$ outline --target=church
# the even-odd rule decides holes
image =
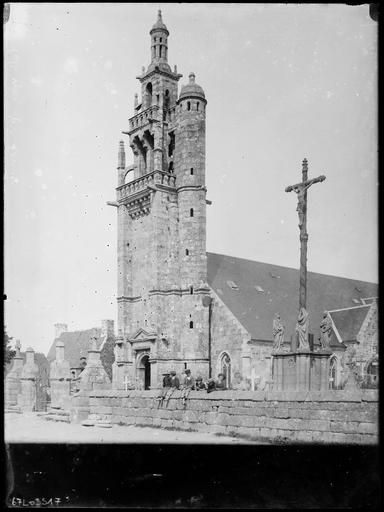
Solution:
[[[141,85],[141,94],[135,96],[134,111],[124,134],[128,137],[119,143],[117,173],[116,201],[107,203],[117,210],[118,236],[117,254],[118,268],[118,330],[114,348],[115,360],[112,366],[112,386],[122,390],[128,381],[146,389],[160,387],[164,372],[174,369],[179,375],[188,367],[194,376],[215,377],[221,372],[225,374],[228,388],[236,372],[252,382],[252,387],[263,388],[271,378],[272,336],[273,317],[278,312],[285,326],[285,343],[289,343],[293,337],[298,311],[299,270],[206,252],[206,210],[208,204],[205,177],[207,99],[193,72],[189,73],[188,80],[179,90],[178,84],[183,75],[168,64],[168,30],[159,11],[157,20],[150,31],[150,63],[137,78]],[[359,367],[362,374],[372,371],[372,363],[377,360],[377,284],[308,272],[308,305],[312,337],[315,347],[318,341],[320,321],[325,311],[329,312],[333,327],[332,347],[334,354],[330,386],[336,387],[341,365],[341,354],[352,347],[359,356]],[[132,164],[127,163],[128,145],[133,152]]]

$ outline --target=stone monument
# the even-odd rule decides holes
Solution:
[[[51,408],[65,408],[69,406],[71,378],[70,367],[69,362],[64,359],[64,343],[60,340],[56,342],[56,357],[50,366],[50,377],[51,399]]]
[[[308,180],[308,161],[304,159],[302,165],[302,182],[287,187],[286,192],[294,191],[298,197],[297,211],[299,218],[300,244],[300,272],[299,295],[299,311],[293,340],[290,352],[286,353],[276,348],[272,353],[273,357],[273,389],[282,391],[289,390],[303,391],[316,390],[327,390],[329,386],[329,358],[331,354],[329,347],[329,325],[323,320],[320,327],[323,335],[322,351],[314,352],[309,343],[309,314],[307,310],[307,243],[308,239],[307,226],[307,189],[314,184],[326,180],[324,175]]]
[[[272,332],[274,340],[273,350],[281,350],[284,342],[284,338],[285,328],[278,313],[276,313],[273,322],[273,328]]]
[[[87,364],[81,373],[78,385],[79,385],[79,391],[72,396],[71,413],[71,419],[75,422],[80,422],[87,419],[89,414],[90,409],[89,406],[90,400],[89,396],[92,391],[98,389],[111,389],[111,381],[102,364],[100,356],[101,352],[97,347],[97,338],[93,337],[91,341],[91,346],[88,352]]]
[[[330,348],[330,342],[332,334],[332,321],[327,311],[325,311],[323,315],[323,318],[320,324],[320,331],[321,333],[320,338],[321,348],[324,350],[329,350]]]
[[[34,360],[35,351],[30,347],[26,349],[26,361],[22,369],[21,376],[21,393],[19,396],[19,405],[22,411],[34,411],[36,407],[36,383],[39,370],[37,365]]]
[[[20,353],[21,344],[19,340],[17,340],[15,346],[16,353],[12,361],[12,366],[5,378],[5,407],[8,408],[12,407],[16,407],[18,402],[18,397],[21,392],[21,375],[23,367],[23,359]]]

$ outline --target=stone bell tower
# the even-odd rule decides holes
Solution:
[[[202,299],[208,293],[206,261],[205,120],[206,101],[203,89],[196,84],[193,72],[189,76],[189,83],[178,92],[178,82],[181,77],[176,68],[172,71],[168,63],[168,32],[159,10],[157,21],[150,31],[151,45],[151,62],[137,78],[141,85],[141,99],[135,94],[134,114],[129,120],[129,130],[122,133],[127,135],[133,155],[133,164],[127,166],[124,141],[120,141],[118,155],[118,181],[116,203],[118,223],[118,333],[115,349],[115,362],[113,368],[113,387],[122,388],[130,383],[147,388],[160,386],[163,372],[172,368],[179,372],[188,367],[196,375],[208,376],[208,310],[203,306]]]

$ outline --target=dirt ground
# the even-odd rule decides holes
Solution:
[[[110,428],[96,427],[87,427],[80,424],[70,424],[62,422],[48,421],[34,413],[19,414],[15,413],[5,413],[5,443],[12,443],[138,443],[201,444],[254,444],[249,441],[231,437],[217,436],[213,434],[206,433],[175,431],[143,427],[127,426],[121,426],[115,425]]]

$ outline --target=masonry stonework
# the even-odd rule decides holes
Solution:
[[[341,391],[315,392],[264,392],[218,391],[210,393],[191,391],[185,408],[183,404],[181,391],[175,391],[166,407],[157,408],[158,391],[124,391],[93,391],[90,396],[90,414],[92,418],[121,425],[149,426],[230,435],[237,435],[254,440],[274,442],[299,442],[349,444],[376,444],[378,440],[378,395],[376,390],[366,390],[358,394]]]

